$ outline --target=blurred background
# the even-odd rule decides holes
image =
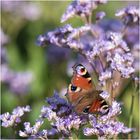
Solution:
[[[54,46],[48,46],[44,48],[39,47],[35,44],[38,36],[39,35],[68,23],[72,24],[73,27],[78,27],[84,24],[79,18],[73,18],[69,20],[65,23],[60,23],[60,19],[62,15],[71,1],[44,1],[40,2],[32,1],[34,2],[20,1],[1,1],[1,30],[0,28],[1,35],[1,113],[7,112],[11,112],[16,106],[21,106],[30,105],[32,109],[32,112],[23,117],[23,121],[30,121],[33,125],[35,121],[40,113],[41,106],[45,104],[45,98],[53,95],[54,89],[60,92],[62,97],[65,93],[68,85],[72,74],[70,70],[72,65],[79,59],[84,59],[75,53],[68,49],[58,48]],[[131,92],[133,92],[132,84],[131,82],[127,82],[126,86],[123,87],[122,92],[116,99],[123,101],[123,110],[121,115],[119,119],[125,123],[128,127],[128,120],[130,107],[131,97]],[[107,3],[106,5],[102,5],[95,11],[101,11],[101,10],[106,12],[106,19],[112,20],[113,19],[117,19],[114,15],[117,10],[128,5],[138,5],[138,1],[136,2],[129,1],[125,2],[117,1]],[[139,118],[139,114],[138,109],[139,105],[138,94],[135,101],[134,110],[133,126],[138,130]],[[1,137],[6,139],[7,138],[14,138],[13,135],[14,131],[12,128],[1,128]],[[23,128],[22,122],[18,127],[18,130]],[[138,137],[138,132],[137,130],[133,137]],[[104,26],[109,26],[106,21]],[[16,134],[15,138],[19,138]],[[85,138],[82,135],[81,138]],[[93,20],[94,22],[94,15]],[[138,62],[137,65],[138,68]]]

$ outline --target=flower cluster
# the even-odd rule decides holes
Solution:
[[[113,138],[115,136],[119,136],[117,135],[123,133],[123,134],[132,132],[133,131],[135,130],[131,128],[127,128],[126,125],[125,127],[123,123],[116,121],[112,120],[111,121],[109,117],[108,119],[109,120],[104,122],[103,123],[102,118],[99,118],[97,121],[96,116],[95,118],[92,114],[90,117],[89,115],[90,125],[93,127],[89,128],[84,128],[83,132],[85,133],[83,134],[87,136],[98,135],[99,137],[103,137],[104,139],[109,138]]]
[[[39,129],[43,123],[43,120],[37,120],[33,127],[31,127],[29,122],[26,122],[24,123],[25,131],[21,131],[20,129],[19,134],[19,136],[24,137],[26,137],[31,136],[29,137],[36,135],[39,130]]]
[[[6,84],[12,92],[18,94],[22,94],[27,92],[29,88],[29,86],[33,79],[33,77],[32,73],[28,71],[22,72],[16,72],[11,69],[10,69],[8,61],[6,47],[5,49],[2,45],[1,49],[0,55],[1,59],[1,75],[0,82]],[[2,40],[2,44],[3,46],[5,43],[9,43],[7,42],[8,40],[8,38],[2,31],[2,37],[3,35],[1,42]]]
[[[64,22],[70,18],[74,17],[75,16],[79,16],[83,18],[85,18],[91,15],[93,10],[94,10],[99,6],[97,5],[104,4],[108,1],[106,0],[97,0],[93,1],[91,0],[87,1],[79,0],[79,1],[77,0],[75,1],[73,1],[68,7],[66,11],[63,15],[61,19],[61,22]]]
[[[1,77],[0,81],[3,83],[7,84],[10,90],[14,93],[20,94],[25,93],[28,91],[29,85],[31,82],[33,78],[33,76],[31,72],[16,72],[10,69],[8,65],[6,64],[8,63],[4,63],[2,64],[1,65]],[[3,58],[0,60],[4,60],[4,56]],[[3,47],[2,50],[4,49]]]
[[[76,112],[73,111],[73,107],[63,98],[59,97],[58,93],[55,92],[53,97],[47,98],[47,100],[46,100],[49,105],[50,106],[42,106],[41,113],[38,119],[33,127],[30,127],[30,123],[28,122],[24,123],[25,129],[25,131],[19,131],[19,135],[22,137],[26,137],[43,138],[48,138],[52,137],[59,136],[59,138],[67,138],[72,136],[72,130],[74,129],[78,130],[80,127],[82,125],[86,123],[86,116],[81,115],[80,117]],[[43,124],[43,119],[49,119],[47,120],[51,122],[52,129],[48,130],[46,129],[39,131],[40,126]]]
[[[38,44],[41,46],[45,46],[49,44],[52,44],[64,48],[62,47],[67,47],[74,50],[79,52],[81,54],[89,61],[99,77],[99,85],[105,86],[107,79],[114,79],[113,74],[115,72],[119,72],[122,78],[128,78],[135,73],[134,62],[135,59],[131,53],[131,50],[128,41],[124,39],[124,38],[126,34],[120,31],[105,31],[107,30],[101,27],[103,26],[96,25],[86,24],[87,25],[78,28],[74,28],[70,25],[66,25],[53,31],[47,33],[43,35],[40,35],[38,39]],[[72,17],[74,16],[69,16],[72,13],[69,11],[75,11],[72,15],[76,14],[78,10],[81,5],[86,7],[88,9],[93,9],[88,7],[95,7],[91,4],[92,2],[92,1],[85,2],[81,1],[75,1],[66,9],[70,12],[66,12],[63,16],[64,18],[68,14],[68,17]],[[106,14],[102,12],[98,13],[97,14],[98,19],[102,17]],[[85,10],[79,12],[84,15],[85,14]],[[92,3],[96,4],[94,3],[104,3],[103,1],[101,2],[96,2],[98,1]],[[134,10],[134,6],[132,11],[136,11],[138,10]],[[136,16],[132,13],[132,17]],[[71,10],[74,8],[76,10]],[[124,28],[122,25],[122,29]],[[89,5],[91,6],[86,6]],[[97,30],[98,27],[98,32]]]
[[[121,113],[121,110],[120,103],[113,101],[112,106],[110,106],[108,114],[103,115],[96,117],[92,114],[84,115],[83,114],[79,115],[75,112],[74,112],[73,108],[70,103],[69,103],[63,98],[59,97],[58,93],[55,92],[52,98],[47,98],[47,102],[50,106],[43,106],[41,110],[41,113],[38,119],[33,127],[30,127],[30,123],[26,122],[24,123],[25,129],[24,131],[19,130],[19,135],[22,137],[41,138],[41,139],[56,138],[56,137],[61,138],[68,138],[72,137],[72,135],[73,129],[78,132],[80,128],[83,128],[83,134],[86,136],[96,135],[97,136],[103,136],[106,138],[111,138],[114,136],[118,136],[118,134],[123,133],[128,133],[134,131],[134,129],[128,128],[121,122],[118,121],[114,118],[117,116]],[[49,130],[47,129],[39,130],[40,128],[43,123],[43,119],[48,119],[51,123],[52,128]],[[101,95],[105,100],[109,99],[109,94],[105,91],[101,93]],[[85,126],[89,123],[91,126],[91,128]]]
[[[123,22],[117,20],[106,22],[101,23],[97,21],[102,20],[105,15],[103,11],[96,14],[96,25],[91,23],[91,15],[93,10],[97,8],[99,4],[103,4],[108,1],[73,1],[68,7],[66,11],[61,18],[61,22],[64,22],[70,18],[77,16],[81,18],[85,21],[85,25],[74,29],[71,25],[66,25],[55,30],[39,36],[38,41],[39,46],[46,46],[50,44],[60,47],[66,47],[74,50],[83,55],[85,59],[89,62],[95,72],[97,77],[98,83],[102,89],[104,89],[110,93],[116,92],[116,90],[120,85],[122,79],[126,79],[134,77],[135,71],[135,65],[136,61],[132,52],[134,52],[134,47],[138,41],[138,33],[133,32],[135,35],[134,38],[130,28],[137,32],[136,28],[138,23],[139,17],[138,9],[134,7],[125,8],[116,14],[116,16],[121,16]],[[88,116],[91,128],[84,128],[83,130],[85,136],[97,135],[98,137],[111,138],[121,133],[128,133],[133,131],[133,129],[125,127],[123,123],[116,120],[116,118],[121,112],[121,107],[119,103],[113,100],[109,110],[108,114],[101,116],[95,117],[93,114]],[[51,119],[59,115],[55,114],[48,109],[52,114]],[[128,27],[130,22],[135,24],[135,26]],[[101,94],[106,98],[105,91]],[[61,127],[66,129],[62,124]],[[60,128],[56,127],[59,132]],[[57,123],[58,127],[61,124]],[[132,39],[129,40],[130,35]],[[63,125],[63,121],[59,121],[62,123]],[[110,89],[110,85],[112,86]]]
[[[114,136],[118,136],[118,134],[125,133],[129,133],[135,130],[131,128],[126,128],[128,127],[124,126],[124,123],[118,121],[114,118],[117,116],[120,114],[121,114],[121,108],[120,103],[116,102],[118,101],[113,101],[108,113],[108,114],[101,116],[96,117],[92,114],[93,115],[89,114],[89,122],[91,126],[90,128],[88,127],[89,128],[84,128],[83,131],[84,135],[88,136],[95,135],[99,136],[100,137],[109,138],[113,138]],[[109,94],[105,91],[101,93],[101,95],[105,100],[109,99]]]
[[[116,17],[117,16],[121,17],[124,23],[127,24],[137,23],[139,21],[140,13],[139,9],[133,6],[129,6],[131,7],[127,7],[123,9],[122,9],[116,13]]]
[[[4,127],[9,127],[14,126],[21,122],[21,116],[23,116],[25,112],[30,112],[31,111],[30,106],[22,107],[18,106],[20,107],[15,108],[12,112],[12,114],[8,113],[10,112],[3,113],[5,114],[0,115],[0,119],[2,122],[2,124],[0,124]]]

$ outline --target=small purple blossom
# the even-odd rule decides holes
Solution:
[[[2,28],[0,28],[0,32],[1,40],[1,44],[2,46],[9,42],[9,37],[3,32]]]
[[[30,84],[33,79],[32,73],[30,72],[19,72],[13,75],[13,79],[11,81],[9,85],[11,91],[15,92],[16,93],[20,93],[18,94],[22,93],[26,93],[28,91],[29,87]]]
[[[45,118],[46,118],[50,121],[57,118],[56,112],[52,111],[53,110],[49,107],[43,106],[41,110],[41,114],[40,117]]]
[[[105,123],[106,124],[100,122],[96,124],[97,123],[92,123],[91,126],[92,124],[92,128],[84,128],[83,133],[85,134],[83,135],[89,136],[96,135],[100,137],[104,137],[104,139],[109,138],[113,138],[113,137],[118,135],[119,134],[123,133],[123,134],[127,133],[126,134],[131,132],[135,130],[134,129],[125,127],[123,123],[112,120],[109,121]]]
[[[101,75],[99,77],[99,81],[105,82],[106,80],[111,79],[112,75],[112,72],[111,71],[106,69],[106,71],[101,73]]]
[[[139,65],[140,55],[139,56],[140,52],[140,49],[139,44],[135,44],[132,49],[132,51],[131,51],[134,57],[134,67],[136,71],[139,71],[140,69]]]
[[[100,4],[104,4],[108,1],[106,0],[101,0],[91,1],[93,0],[86,1],[80,0],[76,0],[72,2],[68,7],[66,11],[63,15],[61,19],[61,22],[64,22],[69,19],[75,16],[79,16],[83,18],[84,16],[84,18],[90,16],[92,14],[92,10],[95,10],[98,6]]]
[[[135,68],[134,70],[132,63],[133,64],[134,59],[132,55],[130,54],[132,53],[120,53],[116,51],[116,53],[110,56],[109,52],[108,55],[108,61],[112,62],[111,63],[111,65],[110,65],[112,69],[117,70],[115,71],[120,71],[123,78],[124,77],[129,78],[131,74],[133,74],[135,72]]]
[[[130,7],[125,8],[117,12],[115,15],[121,17],[124,23],[126,24],[133,23],[137,23],[139,20],[140,14],[138,13],[140,13],[139,9],[134,6],[130,6]]]
[[[116,47],[122,42],[122,37],[124,36],[120,33],[114,32],[108,32],[106,36],[108,40],[112,42]]]
[[[43,123],[43,120],[39,119],[41,120],[37,120],[35,124],[34,123],[33,127],[31,127],[29,122],[25,122],[24,124],[25,130],[23,131],[20,130],[19,132],[19,136],[24,137],[33,136],[31,135],[36,135],[38,132],[40,128]]]
[[[104,91],[100,93],[100,95],[103,99],[108,100],[109,100],[109,96],[110,96],[108,92],[106,91]]]
[[[56,112],[57,116],[61,116],[59,117],[64,116],[65,116],[71,113],[72,111],[72,106],[64,99],[59,97],[58,93],[56,91],[53,96],[54,97],[48,98],[47,97],[47,101],[46,99],[47,103],[51,106],[49,106],[51,110]],[[49,111],[48,109],[47,111]]]
[[[21,116],[23,116],[25,112],[30,112],[31,111],[30,106],[25,106],[27,107],[18,107],[13,110],[11,116],[9,112],[3,113],[5,114],[0,115],[0,119],[2,122],[2,126],[5,127],[10,127],[16,125],[21,122]]]
[[[1,74],[1,79],[0,79],[2,83],[4,83],[8,84],[10,90],[13,92],[18,94],[25,93],[28,91],[28,87],[31,82],[33,78],[32,73],[30,72],[17,72],[17,73],[11,70],[7,65],[3,64],[1,65],[2,69]]]
[[[66,39],[67,39],[68,34],[70,34],[73,30],[72,26],[68,24],[60,28],[58,28],[55,30],[47,33],[43,35],[40,35],[37,40],[37,44],[40,46],[46,46],[47,44],[51,44],[61,47],[66,45],[67,41]]]
[[[98,21],[104,18],[105,14],[106,16],[105,12],[101,11],[102,12],[98,12],[96,15],[96,20]]]

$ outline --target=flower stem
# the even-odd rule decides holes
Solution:
[[[131,97],[132,95],[131,100],[131,104],[130,111],[129,124],[129,128],[132,128],[133,119],[133,115],[134,103],[136,93],[137,89],[137,85],[138,84],[134,83],[134,92],[133,90]],[[128,136],[128,139],[132,139],[130,138],[132,137],[130,133]]]

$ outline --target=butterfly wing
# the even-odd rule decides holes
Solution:
[[[101,92],[102,91],[97,91],[92,83],[91,77],[90,75],[83,65],[79,64],[73,67],[74,72],[73,73],[73,77],[69,86],[67,93],[67,97],[70,102],[71,102],[74,107],[76,112],[79,113],[88,113],[103,112],[107,112],[108,108],[108,106],[105,100],[99,95]]]
[[[85,78],[79,75],[74,74],[72,79],[71,82],[72,84],[76,86],[86,90],[91,90],[89,89],[94,88],[92,86],[91,77]]]
[[[94,88],[91,78],[90,74],[89,73],[85,67],[83,65],[79,64],[77,66],[76,64],[73,68],[73,77],[71,81],[72,84],[76,86],[86,90],[91,90],[89,89]]]
[[[109,107],[106,101],[99,95],[102,91],[93,90],[87,93],[84,94],[86,95],[80,98],[82,99],[77,100],[77,104],[76,102],[75,107],[76,112],[81,113],[97,113],[106,114],[108,112],[109,108]]]

